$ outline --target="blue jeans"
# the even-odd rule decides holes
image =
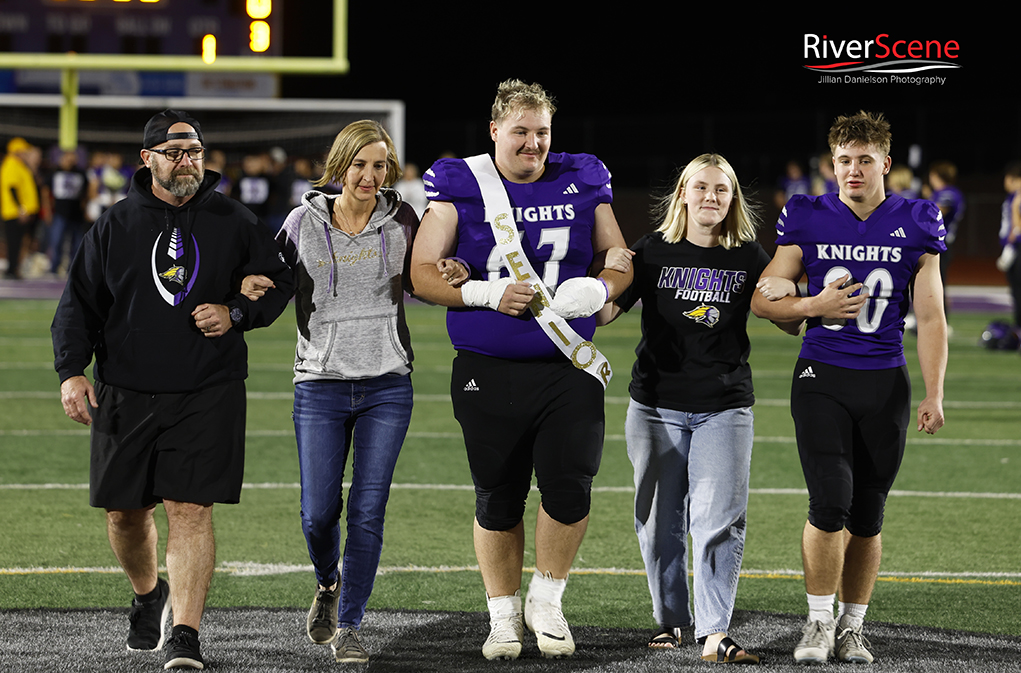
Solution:
[[[296,384],[293,414],[300,466],[302,525],[319,585],[328,587],[340,580],[339,623],[341,627],[359,628],[373,586],[382,548],[385,511],[396,462],[410,422],[414,398],[409,375],[350,381],[307,381]],[[352,444],[354,448],[351,484],[348,495],[347,522],[342,571],[338,571],[340,556],[340,517],[343,507],[342,489],[346,461]]]
[[[745,539],[750,463],[753,440],[753,414],[749,407],[711,413],[688,413],[643,405],[631,399],[625,426],[628,455],[634,467],[635,495],[635,524],[653,603],[655,620],[664,627],[684,627],[693,624],[688,585],[688,534],[692,539],[694,586],[695,638],[728,630],[733,611]]]
[[[70,220],[58,214],[53,214],[48,243],[48,250],[51,263],[51,272],[56,274],[62,261],[64,239],[69,238],[71,243],[70,247],[68,267],[73,259],[84,235],[85,225],[82,221]]]

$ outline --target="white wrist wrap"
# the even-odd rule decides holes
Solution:
[[[461,288],[462,300],[465,306],[478,307],[484,307],[497,310],[507,286],[514,282],[509,276],[495,281],[484,281],[468,280]]]

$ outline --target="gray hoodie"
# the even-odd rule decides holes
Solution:
[[[335,196],[312,190],[304,194],[301,205],[291,212],[276,238],[296,277],[296,314],[298,335],[293,382],[330,379],[367,379],[389,374],[410,373],[413,356],[403,305],[403,280],[412,237],[418,221],[413,209],[392,189],[382,189],[377,196],[376,208],[362,232],[353,236],[331,226],[331,213]]]

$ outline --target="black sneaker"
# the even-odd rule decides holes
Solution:
[[[307,634],[312,642],[318,644],[329,644],[337,634],[338,626],[338,608],[340,587],[339,583],[335,589],[318,589],[307,617]]]
[[[179,632],[171,635],[167,647],[167,659],[163,669],[180,668],[204,669],[204,662],[201,656],[199,638],[189,633]]]
[[[163,647],[165,640],[165,628],[171,608],[169,593],[169,584],[160,577],[157,584],[159,594],[157,598],[151,601],[143,602],[133,598],[131,610],[129,614],[129,631],[126,645],[128,650],[155,650]]]

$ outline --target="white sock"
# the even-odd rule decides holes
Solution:
[[[513,595],[503,596],[492,598],[487,595],[487,606],[491,617],[496,618],[511,616],[522,612],[521,603],[520,591],[516,591]]]
[[[834,620],[833,605],[836,598],[836,594],[824,595],[818,595],[806,594],[809,608],[809,620],[828,622]]]
[[[536,569],[528,588],[529,595],[542,602],[560,605],[562,597],[566,587],[567,578],[561,579],[555,579],[548,573],[545,574]]]
[[[838,603],[838,619],[840,620],[842,627],[848,627],[856,629],[862,627],[868,606],[868,604],[843,603],[842,601]]]

